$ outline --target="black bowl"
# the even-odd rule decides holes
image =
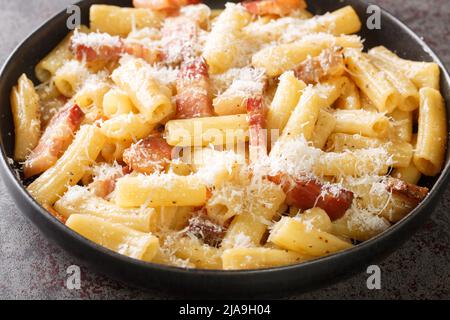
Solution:
[[[66,23],[68,16],[67,12],[62,12],[47,22],[26,39],[12,54],[1,71],[0,84],[1,146],[1,174],[19,209],[41,230],[44,235],[81,261],[99,272],[134,286],[145,288],[174,292],[187,297],[197,296],[218,297],[247,297],[280,296],[312,290],[341,280],[382,259],[408,239],[433,211],[449,179],[450,166],[448,160],[442,174],[438,178],[426,179],[422,182],[431,188],[431,192],[423,202],[404,219],[380,235],[349,250],[302,264],[265,270],[235,271],[188,270],[142,262],[120,255],[93,243],[67,228],[44,209],[30,196],[17,176],[13,165],[10,160],[13,154],[14,136],[13,122],[10,110],[9,93],[19,76],[25,72],[31,79],[35,80],[33,69],[37,62],[47,54],[67,34]],[[387,12],[382,11],[382,28],[378,30],[369,30],[364,26],[360,34],[365,39],[367,47],[383,45],[395,51],[405,58],[422,61],[436,61],[441,67],[441,89],[447,102],[450,101],[450,77],[438,58],[423,41],[407,27]],[[311,10],[318,14],[337,9],[348,4],[352,5],[365,23],[367,4],[357,0],[336,1],[332,0],[313,0],[310,5]],[[82,10],[82,22],[87,24],[90,4],[105,3],[130,7],[131,1],[123,0],[98,1],[86,0],[78,4]],[[204,1],[214,7],[221,7],[225,1]]]

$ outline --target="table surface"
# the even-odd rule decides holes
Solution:
[[[132,288],[92,272],[87,267],[81,266],[81,290],[68,290],[65,286],[68,266],[76,264],[73,258],[54,245],[49,243],[38,231],[16,208],[2,181],[0,188],[0,298],[7,299],[153,299],[170,297],[157,292],[146,292]],[[368,275],[364,272],[344,282],[311,293],[290,297],[290,299],[401,299],[429,298],[450,299],[450,190],[447,190],[433,215],[413,237],[380,265],[382,290],[367,290],[366,282]],[[416,0],[403,1],[391,0],[371,1],[388,10],[407,24],[427,42],[443,60],[446,65],[450,67],[450,26],[448,18],[450,14],[450,2],[446,0],[432,0],[428,1]],[[74,0],[0,0],[0,64],[2,64],[14,47],[36,27],[57,12],[68,6]]]

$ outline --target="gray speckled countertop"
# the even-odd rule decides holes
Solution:
[[[82,289],[71,291],[65,288],[66,268],[77,262],[56,246],[49,243],[17,210],[2,181],[0,188],[0,299],[146,299],[171,298],[155,292],[143,292],[94,273],[82,266]],[[449,299],[450,295],[450,188],[443,196],[436,211],[419,232],[380,265],[382,273],[382,290],[369,291],[366,286],[367,275],[363,273],[336,285],[314,292],[294,297],[291,299],[403,299],[426,298]],[[406,1],[390,0],[374,0],[373,2],[388,10],[407,24],[424,39],[437,53],[446,65],[450,67],[450,0],[410,0]],[[0,0],[0,64],[2,64],[14,47],[34,29],[52,15],[74,1],[70,0]]]

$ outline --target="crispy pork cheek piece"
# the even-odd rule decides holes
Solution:
[[[25,163],[24,170],[25,179],[39,174],[45,171],[55,164],[58,159],[66,150],[72,142],[74,134],[78,129],[81,123],[84,118],[84,114],[78,105],[73,105],[55,114],[45,130],[36,148],[31,153]]]
[[[107,198],[115,189],[117,179],[129,173],[128,166],[122,167],[122,172],[112,172],[106,176],[99,178],[95,178],[93,182],[89,184],[88,189],[94,194],[98,197],[103,198]]]
[[[224,237],[226,232],[226,228],[222,226],[216,224],[210,220],[201,212],[189,220],[188,231],[189,233],[202,240],[206,244],[213,247],[219,247]]]
[[[129,168],[138,172],[148,174],[165,169],[172,158],[172,147],[168,145],[165,139],[159,133],[150,136],[134,144],[128,149],[124,151],[123,157],[123,161],[127,164]]]
[[[429,193],[429,189],[425,187],[421,187],[413,184],[408,183],[402,180],[394,178],[389,178],[387,186],[389,192],[391,192],[406,201],[414,207],[418,205]]]
[[[151,48],[142,44],[120,40],[120,42],[116,45],[108,45],[90,46],[82,44],[72,44],[71,48],[77,60],[81,61],[85,61],[89,64],[106,63],[118,61],[123,54],[128,54],[138,58],[140,58],[151,64],[161,61],[163,57],[163,53],[157,48]]]
[[[318,207],[326,211],[332,221],[336,220],[342,217],[351,206],[354,196],[352,192],[344,189],[336,190],[331,190],[316,180],[304,178],[302,179],[291,179],[280,175],[281,176],[270,177],[268,179],[275,183],[281,184],[286,194],[286,203],[297,208],[304,210],[310,209],[314,207]]]
[[[197,59],[185,62],[183,62],[177,83],[177,90],[176,105],[177,109],[176,116],[177,119],[186,119],[202,117],[209,117],[214,115],[212,103],[212,99],[210,93],[210,84],[208,72],[208,66],[206,62],[203,58],[197,58]]]
[[[257,97],[252,97],[247,99],[247,110],[249,121],[249,138],[250,136],[249,146],[252,150],[257,155],[256,159],[251,160],[257,160],[267,155],[267,142],[266,121],[266,109],[265,109],[262,95]]]
[[[124,46],[123,42],[121,40],[120,45],[116,46],[103,45],[94,47],[81,44],[72,44],[72,50],[77,60],[81,61],[84,60],[87,62],[92,62],[103,61],[107,62],[111,61],[118,60],[123,52]]]
[[[310,58],[301,63],[294,71],[297,78],[303,81],[308,84],[314,84],[318,83],[322,80],[336,76],[344,75],[345,69],[345,64],[343,54],[343,48],[341,47],[335,46],[331,48],[323,50],[323,51],[320,55],[316,57]]]
[[[307,6],[304,0],[250,0],[248,1],[244,1],[242,4],[249,12],[255,15],[273,15],[284,16],[289,14],[293,11],[301,9],[305,9]]]

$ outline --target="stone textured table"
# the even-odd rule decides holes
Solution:
[[[65,288],[66,268],[75,263],[72,258],[56,246],[48,243],[40,234],[17,210],[4,185],[0,184],[0,298],[9,299],[144,299],[171,298],[156,292],[145,292],[131,288],[90,271],[82,265],[82,290],[71,291]],[[450,299],[450,190],[447,190],[431,219],[403,246],[380,265],[382,272],[382,290],[369,291],[366,286],[367,275],[363,273],[339,284],[314,292],[290,298],[295,299],[335,299],[339,298],[384,299],[436,298]],[[427,42],[440,56],[446,65],[450,67],[450,0],[411,0],[407,1],[387,0],[371,1],[380,5],[405,22]],[[2,64],[14,47],[36,27],[55,13],[61,10],[74,1],[68,0],[0,0],[0,64]]]

